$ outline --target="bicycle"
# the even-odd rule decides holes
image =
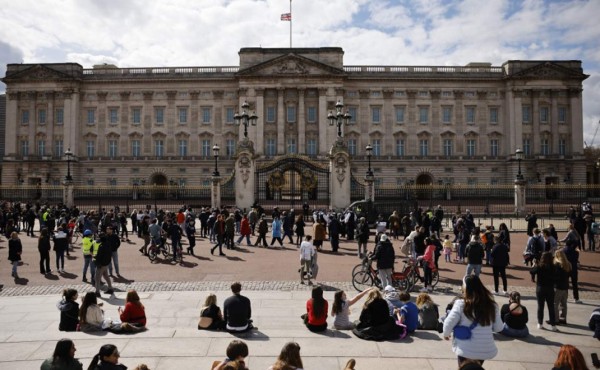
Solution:
[[[170,259],[177,263],[182,263],[183,260],[182,247],[180,244],[177,248],[177,254],[173,258],[173,248],[171,242],[165,237],[161,237],[161,245],[157,246],[156,242],[152,241],[150,246],[148,249],[148,257],[151,261],[155,261],[159,253],[162,253],[165,259]]]
[[[359,269],[352,275],[352,283],[355,289],[360,292],[375,285],[377,288],[382,289],[382,283],[378,276],[377,270],[372,267],[373,261],[369,260],[368,257],[364,257]],[[408,262],[404,260],[404,265],[402,271],[392,273],[392,284],[396,289],[403,290],[408,290],[410,282],[410,274],[412,269]]]
[[[424,280],[420,272],[420,262],[416,258],[410,257],[406,262],[406,259],[404,263],[409,265],[410,269],[408,277],[409,281],[409,286],[407,290],[410,292],[415,287],[417,282],[423,282]],[[435,287],[439,281],[439,273],[437,268],[433,268],[432,275],[431,288]]]

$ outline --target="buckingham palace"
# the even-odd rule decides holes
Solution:
[[[507,184],[513,181],[517,172],[517,150],[522,151],[522,174],[527,181],[544,184],[586,183],[586,166],[583,160],[582,83],[588,76],[583,73],[581,60],[510,60],[499,66],[478,62],[455,66],[344,65],[344,51],[338,47],[314,48],[241,48],[238,62],[228,66],[122,68],[106,64],[87,69],[76,63],[30,64],[9,64],[3,80],[7,87],[5,152],[2,181],[4,185],[60,184],[67,170],[65,154],[69,149],[71,178],[79,186],[164,185],[193,186],[209,184],[216,163],[214,148],[219,147],[218,164],[222,176],[234,176],[237,150],[245,134],[252,145],[257,168],[282,158],[299,157],[319,168],[328,167],[331,148],[339,137],[347,150],[352,176],[363,176],[366,170],[372,171],[377,186],[411,184]],[[236,124],[244,113],[252,121],[250,125]],[[334,124],[336,113],[343,121]]]

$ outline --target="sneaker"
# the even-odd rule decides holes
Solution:
[[[544,328],[542,324],[537,324],[537,329],[543,330]]]
[[[550,330],[554,332],[558,332],[558,330],[556,326],[552,325],[550,329]]]
[[[428,288],[424,288],[426,287],[422,288],[421,287],[420,292],[428,292]]]
[[[507,291],[505,289],[503,292],[503,295],[508,296],[509,295]]]
[[[499,292],[498,291],[494,291],[493,295],[494,294],[495,295],[499,295]]]
[[[581,304],[584,303],[580,300],[578,299],[574,301],[576,302],[574,303],[579,304]]]

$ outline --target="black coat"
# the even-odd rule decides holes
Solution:
[[[9,239],[9,244],[8,259],[12,262],[21,260],[22,246],[21,240],[19,239],[11,239],[13,238]]]
[[[388,240],[386,241],[381,241],[378,243],[374,253],[371,259],[377,261],[377,269],[386,269],[393,268],[395,259],[395,253],[391,242]]]
[[[498,243],[493,246],[491,253],[491,262],[492,266],[501,267],[506,267],[509,263],[509,254],[507,245],[502,243]]]

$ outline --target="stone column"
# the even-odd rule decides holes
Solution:
[[[17,92],[7,91],[6,110],[6,131],[5,136],[7,140],[5,140],[5,150],[6,156],[14,157],[18,155],[20,150],[19,145],[19,138],[18,134],[21,123],[20,111],[18,107],[19,97],[19,93]]]
[[[264,134],[265,120],[264,98],[265,88],[255,88],[256,98],[256,105],[255,103],[256,111],[256,115],[258,116],[256,129],[253,135],[255,137],[256,147],[257,154],[264,154],[265,140]]]
[[[235,164],[235,188],[236,206],[242,209],[250,209],[254,203],[255,177],[256,164],[255,159],[254,143],[247,138],[243,138],[238,144],[237,158]]]
[[[514,187],[515,191],[514,195],[515,207],[515,216],[525,216],[526,212],[526,181],[522,179],[516,179],[514,183]]]
[[[285,134],[286,120],[285,107],[284,96],[285,90],[282,88],[278,88],[277,114],[277,145],[276,154],[281,155],[285,154]]]
[[[370,174],[367,174],[364,179],[365,181],[365,200],[368,201],[374,202],[375,201],[374,182],[374,176]]]
[[[327,143],[328,121],[327,117],[328,113],[327,100],[327,88],[319,88],[319,103],[318,113],[319,111],[318,124],[318,128],[319,132],[318,139],[318,155],[322,155],[326,153],[327,149]]]
[[[211,193],[211,205],[212,209],[220,209],[221,203],[221,178],[222,177],[213,175],[211,178],[212,182]]]
[[[63,183],[63,204],[70,208],[74,206],[74,188],[73,181],[71,180],[65,180]]]
[[[351,175],[349,156],[346,145],[343,138],[337,138],[329,153],[330,165],[330,190],[331,194],[330,203],[330,208],[336,210],[341,210],[346,208],[350,203]]]
[[[306,154],[306,141],[305,130],[306,132],[305,95],[306,91],[305,88],[298,88],[298,115],[297,138],[297,154]]]

